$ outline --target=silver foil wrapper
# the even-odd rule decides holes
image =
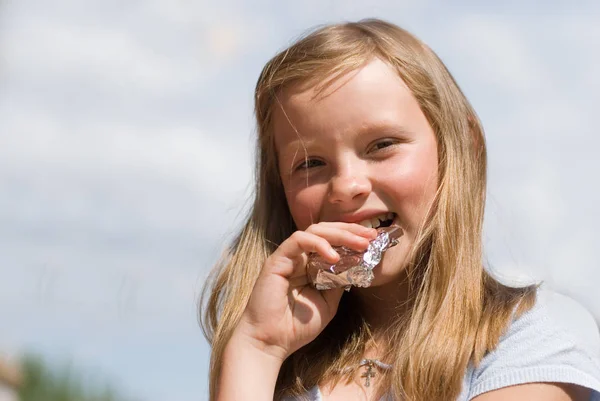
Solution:
[[[399,242],[399,239],[404,233],[401,227],[395,226],[377,228],[378,233],[377,237],[371,241],[366,251],[360,252],[343,246],[333,247],[340,254],[340,259],[336,264],[332,264],[326,261],[319,255],[315,253],[310,254],[307,265],[307,273],[310,283],[318,290],[326,290],[334,288],[343,288],[348,291],[352,286],[361,287],[369,287],[374,277],[372,269],[379,264],[385,251]]]

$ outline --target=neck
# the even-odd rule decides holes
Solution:
[[[380,286],[365,288],[359,288],[353,289],[353,293],[362,314],[369,325],[376,341],[383,340],[386,330],[397,320],[399,316],[403,316],[407,313],[409,306],[409,291],[408,278],[404,272],[398,280]]]

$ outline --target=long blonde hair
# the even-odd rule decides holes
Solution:
[[[278,169],[271,119],[277,95],[290,85],[311,85],[323,89],[336,79],[377,57],[391,65],[410,89],[436,134],[439,164],[439,186],[433,206],[416,242],[408,272],[411,291],[409,312],[398,318],[389,331],[392,346],[388,354],[394,367],[382,386],[397,399],[427,401],[456,399],[461,390],[462,379],[469,363],[477,364],[486,353],[494,349],[511,319],[529,309],[535,301],[535,287],[513,288],[500,284],[484,270],[482,256],[482,230],[486,185],[486,154],[483,130],[477,116],[446,67],[430,48],[405,30],[382,20],[369,19],[356,22],[324,26],[306,35],[267,63],[258,80],[255,93],[255,111],[258,129],[254,204],[243,228],[214,270],[204,289],[203,329],[212,346],[210,369],[210,400],[214,399],[224,349],[244,310],[264,262],[279,244],[296,230],[287,205]],[[314,341],[297,351],[284,362],[277,382],[276,399],[288,395],[299,395],[322,381],[341,381],[343,367],[356,365],[361,357],[370,334],[369,328],[353,306],[354,299],[351,293],[344,295],[335,318]]]

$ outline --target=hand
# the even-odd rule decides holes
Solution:
[[[241,336],[261,350],[283,361],[288,356],[317,337],[334,316],[344,289],[337,289],[318,291],[311,286],[306,278],[306,266],[309,253],[316,252],[329,262],[335,263],[339,260],[339,256],[332,247],[342,245],[360,251],[366,250],[370,241],[376,238],[377,230],[351,223],[333,222],[323,222],[311,225],[306,231],[297,231],[282,243],[265,262],[261,274],[256,283],[239,325],[234,335]]]

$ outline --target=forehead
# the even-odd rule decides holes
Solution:
[[[307,88],[299,86],[287,88],[280,93],[274,108],[272,125],[276,148],[280,149],[291,142],[303,141],[307,143],[328,136],[342,136],[360,131],[367,126],[392,124],[405,126],[417,114],[421,114],[419,106],[411,92],[395,70],[389,65],[378,59],[374,59],[362,67],[336,79],[331,85],[321,92],[314,87]]]

